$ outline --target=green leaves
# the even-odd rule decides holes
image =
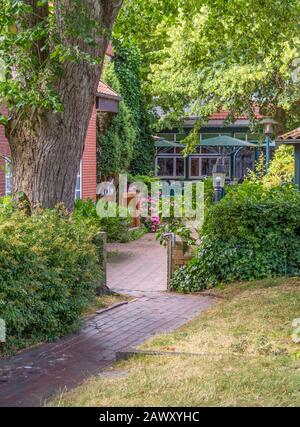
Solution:
[[[33,111],[52,110],[59,112],[64,111],[61,102],[62,95],[58,87],[63,73],[64,64],[72,62],[78,64],[87,63],[93,66],[100,66],[102,60],[99,50],[100,39],[108,28],[102,28],[96,14],[90,3],[77,0],[65,3],[64,1],[50,2],[43,0],[36,2],[31,6],[22,1],[1,0],[0,29],[0,61],[1,65],[0,102],[5,101],[9,112],[13,111],[14,116],[21,111],[23,115],[31,117]]]
[[[173,119],[189,115],[198,115],[203,122],[212,112],[222,108],[239,113],[249,113],[254,122],[253,111],[253,103],[257,104],[270,114],[277,115],[278,109],[282,108],[289,113],[287,120],[279,117],[282,126],[293,126],[299,122],[300,79],[293,81],[293,60],[300,57],[300,48],[299,23],[299,2],[295,0],[285,2],[273,0],[271,9],[269,2],[257,0],[241,1],[213,0],[175,0],[166,2],[163,6],[160,1],[152,0],[146,2],[142,0],[136,2],[126,1],[116,28],[117,36],[121,36],[121,31],[133,39],[142,49],[144,76],[146,80],[144,87],[148,94],[154,97],[155,104],[163,108]],[[137,14],[141,11],[135,24],[134,19]],[[125,26],[130,22],[131,29]]]
[[[103,249],[96,247],[95,242],[95,228],[83,221],[75,221],[60,211],[41,211],[29,217],[23,213],[15,210],[11,200],[1,199],[0,206],[0,317],[6,320],[8,335],[8,341],[3,349],[8,353],[39,342],[52,340],[74,330],[80,321],[80,316],[93,299],[102,276],[99,259],[99,255],[103,257]]]
[[[175,276],[171,286],[176,290],[188,292],[206,289],[224,283],[242,280],[250,280],[283,275],[300,275],[300,193],[291,186],[276,187],[266,191],[260,183],[246,183],[232,188],[219,204],[212,205],[206,217],[205,223],[201,231],[202,241],[198,249],[198,254],[186,268],[179,271]]]

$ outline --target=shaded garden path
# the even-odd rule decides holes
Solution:
[[[123,245],[119,244],[109,245],[108,283],[111,288],[119,292],[123,292],[136,297],[134,301],[97,315],[86,323],[85,327],[79,332],[66,337],[55,343],[45,344],[37,348],[26,351],[12,358],[0,361],[0,406],[37,406],[42,404],[55,393],[66,388],[72,388],[90,376],[98,374],[114,362],[116,352],[139,344],[155,333],[172,331],[190,320],[200,312],[213,304],[214,300],[208,297],[170,294],[163,292],[166,288],[166,251],[157,243],[153,235],[146,235],[141,240]]]

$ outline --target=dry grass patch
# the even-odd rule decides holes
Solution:
[[[146,406],[300,406],[300,347],[291,340],[292,322],[295,318],[300,318],[300,279],[280,279],[233,285],[217,291],[225,297],[218,304],[175,333],[157,336],[142,347],[149,350],[177,351],[215,354],[215,356],[194,357],[180,356],[138,356],[128,361],[115,365],[114,376],[106,375],[94,378],[72,391],[61,395],[51,404],[55,406],[119,406],[123,407]]]
[[[173,351],[199,353],[209,353],[226,354],[230,353],[251,355],[266,354],[289,354],[297,351],[299,347],[291,341],[293,319],[300,318],[300,279],[289,279],[285,278],[231,285],[216,291],[224,297],[219,303],[173,334],[159,335],[142,346],[143,349],[152,350]]]

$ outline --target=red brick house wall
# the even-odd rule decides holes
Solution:
[[[96,201],[96,107],[94,107],[91,119],[89,125],[86,138],[81,171],[82,169],[82,198],[84,199],[91,198]],[[6,138],[4,132],[4,127],[0,125],[0,154],[5,156],[10,154],[10,149]],[[5,196],[5,172],[4,167],[5,161],[0,155],[0,196]],[[4,107],[1,111],[5,111]]]
[[[89,198],[96,200],[96,184],[97,186],[96,177],[96,119],[97,117],[96,108],[94,107],[93,111],[89,125],[85,142],[84,152],[82,160],[82,198],[85,200]]]
[[[5,195],[5,161],[1,155],[5,156],[9,155],[10,151],[9,146],[7,140],[5,136],[4,127],[0,126],[0,195]],[[6,112],[5,107],[3,107],[1,111]]]

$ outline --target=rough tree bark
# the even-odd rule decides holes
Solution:
[[[92,31],[95,46],[86,45],[83,40],[81,48],[87,53],[102,60],[99,65],[93,65],[87,61],[74,62],[66,60],[62,65],[62,72],[54,83],[54,88],[61,100],[64,109],[62,113],[37,109],[25,114],[19,111],[12,114],[6,129],[6,134],[10,144],[13,173],[13,190],[14,194],[24,193],[33,208],[37,205],[48,208],[52,208],[59,203],[63,203],[70,211],[73,207],[77,173],[84,148],[84,143],[89,122],[91,116],[106,50],[113,24],[122,3],[120,0],[84,0],[80,2],[85,5],[91,18],[97,21],[104,30],[99,33]],[[78,46],[78,38],[73,39],[64,33],[64,23],[66,11],[72,7],[72,0],[61,0],[54,2],[55,18],[61,31],[60,37],[69,45]],[[28,18],[28,26],[36,25],[38,19],[44,19],[48,13],[48,7],[38,8],[38,12]],[[38,0],[25,1],[36,9]],[[45,55],[45,51],[39,52],[40,46],[34,46],[37,55]]]

